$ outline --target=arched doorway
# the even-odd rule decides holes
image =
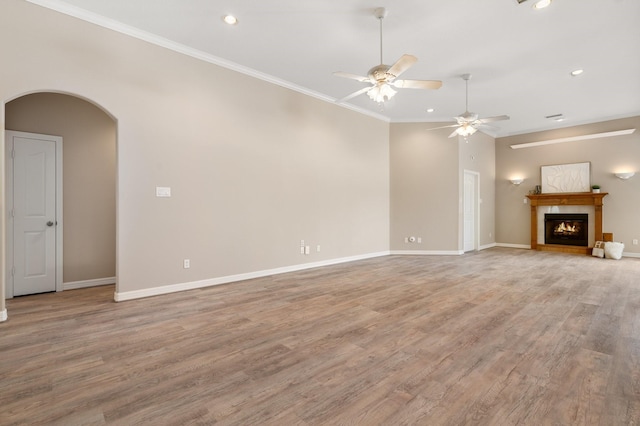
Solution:
[[[62,182],[63,226],[62,290],[116,283],[116,144],[117,124],[114,118],[92,102],[73,95],[49,92],[37,92],[18,97],[5,104],[5,130],[61,136],[63,141]],[[7,278],[6,296],[11,297],[12,293],[8,287],[13,281]],[[12,248],[12,241],[6,241],[6,253]]]

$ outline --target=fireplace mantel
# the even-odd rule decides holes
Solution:
[[[539,244],[537,240],[538,236],[537,228],[538,224],[537,213],[537,206],[544,206],[583,205],[590,206],[594,206],[595,210],[594,224],[595,232],[595,240],[600,242],[603,238],[602,223],[602,213],[603,199],[608,193],[600,193],[583,192],[579,193],[553,193],[535,194],[527,195],[530,201],[531,209],[531,249],[553,251],[557,251],[589,254],[593,247],[577,247]]]

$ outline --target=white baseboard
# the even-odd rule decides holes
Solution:
[[[531,249],[531,246],[529,245],[516,244],[502,243],[496,243],[495,246],[500,247],[512,248],[525,249]]]
[[[637,253],[623,252],[622,255],[624,257],[636,258],[640,258],[640,253]]]
[[[84,288],[97,286],[108,285],[116,283],[116,277],[109,277],[105,278],[95,279],[70,282],[63,283],[63,290],[67,290]]]
[[[426,256],[447,255],[461,255],[465,253],[461,250],[451,251],[441,251],[419,250],[392,250],[390,254],[395,255],[422,255]]]
[[[0,312],[0,322],[6,321],[8,319],[7,310],[5,309],[1,311]]]
[[[489,244],[480,246],[478,250],[480,251],[483,250],[491,248],[496,247],[497,244],[494,242]]]
[[[175,284],[138,290],[123,292],[114,292],[114,300],[117,302],[183,291],[230,283],[279,274],[326,266],[384,256],[389,256],[389,251],[380,252],[323,261],[308,263],[248,273],[196,281]]]

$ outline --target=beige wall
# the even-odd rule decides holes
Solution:
[[[19,0],[4,0],[0,5],[0,48],[5,66],[0,67],[0,121],[4,129],[4,103],[35,90],[68,93],[92,100],[117,119],[117,236],[118,293],[122,293],[272,269],[381,253],[389,248],[389,124],[320,100],[137,40]],[[313,247],[321,244],[321,251],[306,256],[300,254],[300,239]],[[171,186],[172,198],[155,198],[155,186]],[[191,269],[182,269],[182,259],[191,258]]]
[[[391,125],[390,140],[391,184],[391,220],[390,225],[391,251],[435,251],[454,252],[458,250],[458,148],[456,140],[446,138],[450,131],[445,130],[427,131],[425,123],[397,123]],[[405,238],[413,236],[422,239],[422,243],[405,243]]]
[[[622,169],[640,172],[640,130],[636,131],[630,135],[579,141],[512,150],[509,145],[634,128],[640,129],[640,117],[628,118],[502,138],[496,139],[496,230],[498,243],[530,246],[530,206],[523,203],[523,199],[534,186],[540,184],[540,166],[545,165],[574,163],[587,161],[591,163],[591,181],[602,186],[602,192],[610,193],[604,198],[603,217],[603,231],[614,233],[614,240],[625,243],[625,253],[640,253],[640,245],[632,245],[632,239],[640,239],[640,222],[638,214],[640,210],[640,174],[626,181],[616,178],[613,173]],[[513,185],[507,180],[516,174],[524,177],[525,181],[519,186]]]
[[[451,128],[427,132],[425,123],[397,123],[391,125],[390,140],[391,174],[391,251],[416,251],[450,253],[456,253],[463,249],[462,218],[462,179],[464,169],[480,173],[480,197],[482,201],[480,208],[480,246],[491,244],[494,240],[494,196],[495,154],[493,138],[481,133],[472,136],[467,144],[462,138],[448,138]],[[405,238],[410,236],[421,237],[422,243],[406,243]]]
[[[64,241],[63,279],[65,283],[115,277],[115,241],[116,231],[115,227],[116,137],[116,124],[104,111],[86,101],[66,95],[50,93],[38,93],[21,97],[6,104],[5,109],[5,126],[7,130],[13,130],[59,136],[63,136],[63,193]]]

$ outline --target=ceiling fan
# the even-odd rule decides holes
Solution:
[[[433,130],[445,128],[456,128],[449,136],[449,138],[453,137],[457,135],[462,136],[466,139],[467,137],[472,135],[482,127],[492,127],[485,124],[487,123],[496,121],[509,120],[509,115],[503,115],[484,118],[479,118],[477,113],[469,112],[468,105],[468,82],[471,77],[471,74],[463,74],[461,77],[465,80],[466,96],[465,112],[459,116],[455,117],[456,124],[449,125],[427,129],[428,130]]]
[[[434,80],[395,80],[418,60],[414,55],[405,54],[391,66],[383,64],[382,47],[382,20],[387,16],[387,10],[382,7],[374,9],[374,16],[380,21],[380,64],[370,69],[366,77],[354,74],[343,72],[334,72],[333,74],[337,76],[356,80],[362,82],[370,83],[372,85],[354,92],[347,96],[336,101],[339,102],[344,102],[362,94],[366,92],[371,99],[379,103],[387,101],[397,93],[393,88],[433,89],[437,89],[442,86],[442,82]]]

